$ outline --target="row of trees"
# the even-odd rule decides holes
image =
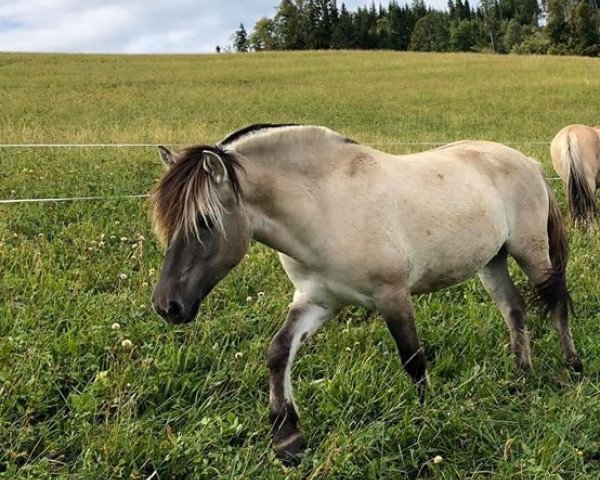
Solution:
[[[394,0],[385,7],[381,5],[359,8],[353,13],[342,4],[338,9],[337,0],[282,0],[273,18],[264,17],[257,21],[249,34],[242,23],[233,36],[233,48],[239,52],[269,50],[340,49],[382,49],[432,51],[488,51],[497,52],[571,54],[600,56],[600,0],[542,0],[542,6],[535,0],[481,0],[475,9],[467,0],[448,0],[447,11],[441,11],[426,7],[424,0],[413,0],[412,4],[400,5]],[[545,25],[539,26],[540,17],[546,19]]]

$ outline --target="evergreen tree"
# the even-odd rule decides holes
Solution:
[[[233,38],[234,49],[238,52],[247,52],[249,49],[249,45],[248,36],[243,23],[242,23],[237,31],[234,33]]]
[[[598,30],[598,10],[593,7],[586,0],[582,0],[574,8],[571,21],[571,27],[574,52],[579,55],[597,56],[600,52],[600,38]]]
[[[400,7],[397,3],[393,2],[389,4],[388,17],[390,21],[390,26],[392,34],[391,39],[393,49],[400,50],[406,50],[409,48],[410,38],[416,22],[416,19],[408,5]]]
[[[463,7],[464,16],[460,18],[463,18],[461,19],[471,20],[473,16],[473,13],[470,6],[469,1],[470,0],[465,0]]]
[[[540,13],[540,7],[537,0],[518,0],[516,6],[514,19],[521,25],[528,25],[537,26]]]
[[[370,11],[365,8],[359,8],[355,15],[356,24],[355,22],[354,42],[357,48],[364,49],[374,49],[377,45],[377,38],[375,28],[375,24],[377,15],[376,12]]]
[[[300,11],[295,3],[291,0],[282,0],[275,15],[274,22],[274,29],[280,48],[287,50],[295,50],[303,48],[303,24]]]
[[[354,47],[353,38],[354,29],[352,17],[342,2],[338,20],[333,29],[331,43],[331,47],[337,49],[350,49]]]
[[[481,0],[480,5],[480,13],[482,20],[483,30],[490,40],[490,46],[493,52],[497,52],[499,47],[498,42],[498,38],[500,30],[500,8],[497,0]]]
[[[571,0],[548,0],[547,9],[547,22],[546,31],[552,46],[560,48],[566,46],[569,41],[570,35],[570,26],[567,19],[568,6]]]
[[[427,14],[427,9],[425,5],[424,0],[413,0],[412,7],[412,11],[416,19],[417,20],[418,20],[423,17]]]

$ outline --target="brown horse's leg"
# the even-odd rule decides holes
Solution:
[[[270,345],[268,356],[268,363],[270,379],[270,417],[273,429],[273,447],[278,457],[285,461],[293,462],[299,453],[304,449],[305,443],[299,429],[297,409],[294,402],[291,381],[291,367],[297,352],[302,342],[312,335],[323,323],[335,313],[335,309],[318,306],[307,301],[300,295],[296,295],[284,324],[274,337]]]
[[[525,304],[522,297],[516,288],[509,274],[507,263],[507,254],[504,249],[479,272],[479,277],[484,287],[497,305],[509,329],[511,349],[515,356],[516,363],[519,368],[531,369],[531,362],[529,341],[525,324]]]
[[[547,258],[540,259],[536,262],[519,256],[515,258],[534,286],[540,300],[549,311],[552,319],[558,331],[561,350],[565,360],[570,367],[577,372],[583,372],[582,363],[574,345],[569,324],[569,307],[570,301],[564,272],[556,272]]]
[[[414,311],[411,299],[409,293],[401,293],[391,296],[387,295],[378,300],[378,309],[386,321],[389,330],[397,346],[405,370],[410,375],[416,386],[420,402],[424,403],[426,384],[427,386],[426,359],[422,348],[420,344],[416,328]]]

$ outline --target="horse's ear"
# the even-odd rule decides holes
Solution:
[[[217,185],[222,183],[227,177],[227,171],[225,165],[223,161],[219,155],[209,150],[204,150],[203,152],[202,165],[205,171],[210,175],[213,180]]]
[[[163,146],[158,146],[159,154],[159,155],[161,159],[165,165],[170,166],[175,163],[175,156],[170,150]]]

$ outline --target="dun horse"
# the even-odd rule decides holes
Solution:
[[[270,381],[270,415],[273,427],[275,453],[288,460],[302,450],[304,445],[292,392],[291,366],[302,343],[346,304],[357,304],[380,311],[398,348],[403,366],[417,386],[422,401],[426,384],[425,356],[418,339],[411,294],[431,292],[478,275],[508,324],[511,347],[519,367],[531,368],[529,343],[525,323],[525,303],[508,275],[507,256],[512,255],[530,279],[558,328],[562,353],[567,363],[577,372],[583,369],[568,326],[569,297],[565,277],[568,248],[559,211],[539,165],[512,148],[489,142],[463,141],[418,154],[395,156],[356,143],[328,129],[314,126],[254,125],[233,133],[215,146],[194,146],[175,154],[160,146],[160,155],[168,167],[153,194],[155,230],[168,250],[153,298],[155,310],[170,323],[185,323],[195,319],[201,302],[224,276],[243,259],[253,238],[275,249],[296,290],[286,320],[271,342],[268,354]]]
[[[593,221],[596,209],[595,200],[595,193],[600,183],[600,127],[592,127],[574,124],[563,128],[554,138],[551,144],[551,157],[554,168],[565,184],[565,192],[571,216],[576,223],[587,225]]]

